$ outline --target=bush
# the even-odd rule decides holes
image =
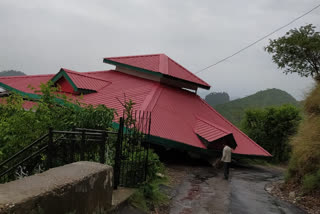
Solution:
[[[243,121],[241,126],[243,131],[251,138],[255,141],[261,146],[272,154],[274,156],[272,158],[273,162],[283,162],[288,160],[291,148],[288,142],[291,135],[295,134],[299,123],[301,119],[300,112],[298,108],[292,105],[285,105],[278,107],[269,107],[262,109],[255,109],[247,110]]]
[[[51,82],[46,83],[48,84],[41,84],[39,89],[34,92],[41,95],[41,97],[31,109],[27,110],[24,108],[25,98],[17,94],[13,94],[8,97],[3,99],[0,103],[0,162],[8,158],[43,135],[48,133],[49,128],[60,130],[70,130],[75,127],[82,128],[102,129],[104,130],[111,129],[115,111],[102,105],[95,106],[82,104],[77,100],[73,100],[63,94],[59,93],[59,89],[53,86]]]
[[[155,207],[159,207],[163,204],[167,204],[169,200],[168,196],[160,190],[159,186],[166,183],[168,179],[164,178],[160,179],[161,178],[157,178],[142,184],[132,197],[130,199],[130,203],[134,206],[148,212],[148,211],[153,210],[154,210]]]
[[[315,189],[320,188],[320,171],[319,169],[316,173],[312,174],[308,174],[304,176],[303,181],[303,189],[305,192],[309,192]]]

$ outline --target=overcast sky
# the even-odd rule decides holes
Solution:
[[[113,1],[105,0],[0,0],[0,70],[14,69],[22,71],[30,75],[35,74],[57,73],[61,67],[67,68],[82,72],[87,71],[102,70],[113,68],[101,62],[104,57],[159,53],[164,53],[193,72],[197,71],[231,54],[304,13],[319,4],[319,0],[203,0],[160,0],[156,1],[148,0]],[[242,97],[269,88],[277,88],[287,91],[298,99],[302,99],[305,92],[312,86],[313,82],[310,78],[302,78],[296,75],[284,75],[273,63],[269,54],[262,48],[268,44],[268,39],[260,43],[223,63],[199,74],[199,77],[208,82],[212,87],[211,91],[227,91],[231,97]],[[310,23],[315,24],[320,32],[320,8],[271,37],[274,38],[281,36],[289,29]],[[200,91],[201,96],[209,91]]]

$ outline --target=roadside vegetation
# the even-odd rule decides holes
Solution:
[[[316,189],[320,190],[320,85],[318,82],[317,85],[308,96],[304,104],[304,113],[305,115],[304,119],[300,125],[297,135],[293,137],[291,142],[293,147],[293,150],[289,165],[288,173],[286,178],[288,182],[293,183],[302,184],[302,187],[305,192],[309,192]]]
[[[302,188],[304,193],[320,192],[320,106],[320,33],[315,30],[315,26],[311,24],[296,29],[292,29],[283,36],[277,39],[271,40],[269,44],[265,49],[268,53],[272,54],[272,59],[285,74],[292,73],[296,73],[303,77],[312,77],[315,81],[315,87],[307,97],[304,103],[304,117],[302,122],[299,127],[297,134],[291,139],[292,151],[289,163],[289,168],[287,172],[286,181],[288,186],[294,184],[296,190]]]
[[[272,158],[268,159],[273,163],[281,163],[286,162],[289,160],[291,149],[289,142],[289,137],[296,133],[299,123],[301,119],[300,110],[296,107],[292,105],[285,105],[278,107],[270,107],[262,109],[253,109],[245,111],[245,116],[242,122],[241,128],[247,135],[261,146],[272,154]]]
[[[75,99],[60,92],[59,88],[55,87],[50,81],[46,84],[41,84],[38,89],[32,88],[35,94],[39,94],[39,99],[32,99],[13,93],[6,97],[0,98],[0,163],[7,159],[42,136],[48,133],[49,127],[58,130],[71,130],[75,128],[97,129],[101,130],[114,131],[112,124],[117,113],[114,109],[107,108],[105,105],[88,105],[81,102],[81,98]],[[150,186],[156,177],[156,173],[164,171],[163,163],[162,165],[157,154],[151,149],[148,150],[148,161],[149,165],[147,177],[149,179],[145,186]],[[111,137],[108,144],[106,163],[113,166],[114,162],[115,147],[116,141],[116,137]],[[133,122],[132,111],[134,103],[130,100],[123,103],[125,110],[126,108],[125,117],[126,125]],[[147,154],[141,150],[134,149],[136,156],[143,157]],[[97,154],[89,154],[97,159],[95,161],[99,161],[99,150],[91,150]],[[42,155],[42,161],[45,162],[46,156]],[[152,189],[151,193],[145,194],[150,198],[147,194],[151,194],[157,190]],[[125,157],[128,159],[131,157]]]

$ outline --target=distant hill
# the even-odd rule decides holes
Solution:
[[[0,76],[22,76],[26,75],[26,74],[20,71],[10,70],[5,70],[7,71],[2,71],[0,72]]]
[[[228,93],[224,92],[211,92],[210,94],[206,95],[205,100],[207,103],[213,107],[217,105],[226,103],[230,101],[230,97],[229,97]]]
[[[244,115],[246,109],[255,108],[261,108],[271,106],[279,106],[285,104],[292,104],[296,106],[300,106],[299,102],[296,99],[286,92],[278,89],[269,89],[260,91],[252,95],[242,98],[238,99],[222,104],[214,106],[215,109],[226,118],[235,125],[239,126],[242,119]]]

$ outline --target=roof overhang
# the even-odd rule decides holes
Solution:
[[[137,71],[142,72],[149,75],[158,77],[162,80],[159,82],[173,86],[191,89],[195,90],[198,88],[202,88],[208,90],[210,89],[210,86],[208,86],[189,81],[182,79],[158,72],[146,69],[141,68],[134,66],[118,62],[105,58],[103,60],[104,63],[111,64],[116,66],[120,66],[125,68],[130,69]]]

